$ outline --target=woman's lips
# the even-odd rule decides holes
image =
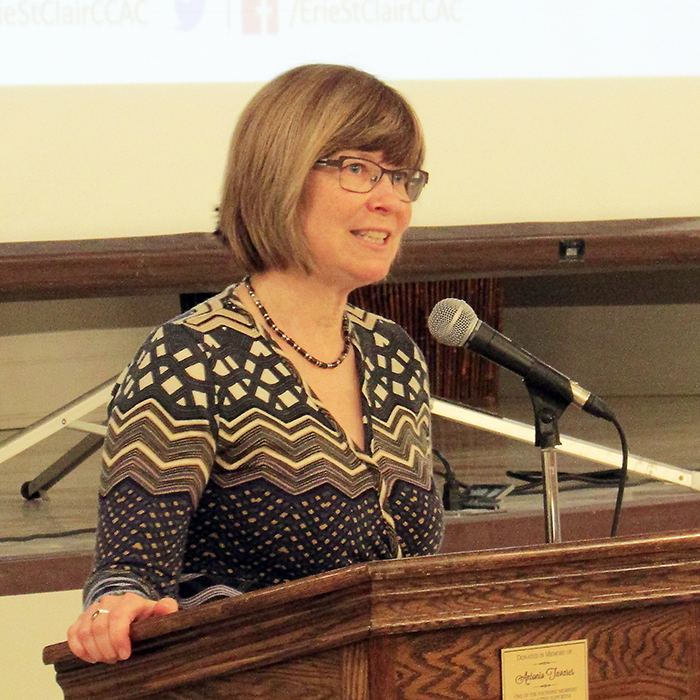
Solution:
[[[364,230],[353,230],[352,233],[356,236],[373,243],[380,244],[384,243],[389,236],[388,232],[379,230],[368,229]]]

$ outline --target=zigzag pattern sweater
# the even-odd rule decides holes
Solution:
[[[260,329],[235,295],[236,285],[155,330],[117,382],[111,404],[100,491],[96,562],[83,592],[86,606],[107,593],[133,591],[150,598],[173,596],[185,607],[365,561],[436,553],[443,534],[442,505],[433,485],[427,369],[420,351],[400,326],[348,305],[351,333],[361,385],[366,450],[356,447],[281,353],[265,329]]]

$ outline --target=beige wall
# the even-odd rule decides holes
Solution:
[[[62,592],[0,597],[0,700],[62,700],[63,694],[56,682],[53,666],[44,666],[42,660],[42,651],[45,646],[65,640],[67,627],[74,621],[81,609],[81,591],[65,591]]]
[[[144,297],[124,297],[112,299],[83,299],[67,301],[38,301],[0,304],[0,429],[22,428],[50,413],[122,371],[152,328],[179,313],[179,299],[173,295]]]
[[[700,77],[687,78],[397,82],[415,106],[426,128],[430,186],[415,209],[414,224],[425,225],[688,216],[698,215],[698,185],[700,175]],[[96,238],[212,230],[228,141],[236,116],[257,85],[196,85],[31,87],[2,88],[0,118],[0,241]]]
[[[542,361],[552,365],[589,390],[604,397],[625,396],[651,396],[700,395],[700,304],[649,304],[651,305],[512,308],[504,309],[503,332]],[[500,395],[510,397],[528,397],[520,378],[505,370],[500,373]]]

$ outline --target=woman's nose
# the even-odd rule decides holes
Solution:
[[[386,208],[396,208],[402,206],[410,205],[410,203],[401,198],[393,182],[389,173],[384,172],[377,183],[369,193],[370,197],[369,201],[374,206]]]

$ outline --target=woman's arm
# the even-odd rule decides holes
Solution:
[[[131,649],[129,634],[131,624],[135,621],[177,610],[177,585],[181,570],[189,524],[211,470],[215,448],[214,391],[205,351],[200,346],[195,335],[179,324],[167,324],[154,332],[121,378],[110,407],[110,418],[103,456],[103,470],[100,491],[95,569],[86,583],[84,594],[85,610],[69,630],[68,641],[74,653],[84,660],[113,662],[129,656]]]

